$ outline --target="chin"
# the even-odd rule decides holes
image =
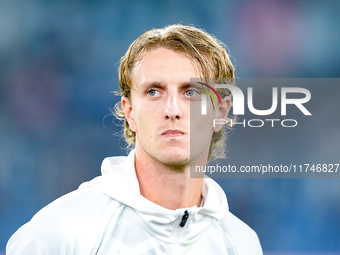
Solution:
[[[169,159],[165,160],[164,163],[168,165],[179,166],[185,166],[189,164],[190,162],[190,157],[185,158],[181,158],[175,157],[177,158]]]
[[[169,150],[165,151],[161,158],[162,158],[163,163],[169,165],[187,165],[189,162],[190,164],[190,153],[187,152],[188,150],[182,152],[182,150],[178,149],[171,149],[173,150]]]

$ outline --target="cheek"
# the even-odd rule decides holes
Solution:
[[[157,124],[157,118],[154,116],[156,115],[154,110],[148,110],[146,109],[142,111],[136,111],[135,114],[135,121],[136,131],[134,132],[139,132],[139,135],[142,135],[151,134],[152,130]]]
[[[200,116],[201,117],[191,121],[190,134],[190,150],[193,154],[191,155],[196,155],[197,153],[201,153],[209,148],[210,145],[213,132],[212,131],[212,121],[210,117],[206,117]]]
[[[195,115],[197,116],[192,116],[191,120],[190,121],[190,129],[192,136],[197,137],[201,137],[203,140],[203,138],[211,136],[213,131],[213,118],[209,116]]]
[[[200,124],[202,132],[205,132],[204,135],[210,135],[213,131],[213,118],[209,116],[210,117],[202,118],[202,119]]]
[[[192,128],[192,131],[195,131],[195,129],[200,130],[200,132],[210,132],[212,131],[213,121],[215,117],[215,113],[211,105],[208,104],[207,109],[207,113],[206,115],[202,115],[201,110],[201,105],[199,104],[195,104],[191,103],[190,112],[190,124]]]

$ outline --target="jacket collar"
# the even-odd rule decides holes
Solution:
[[[133,211],[142,226],[150,233],[157,238],[166,241],[171,241],[174,237],[175,233],[179,231],[185,231],[184,238],[185,242],[190,243],[196,239],[200,233],[212,223],[212,221],[220,220],[228,213],[228,206],[226,197],[220,186],[214,181],[208,177],[204,178],[202,190],[202,196],[204,200],[204,207],[193,207],[174,210],[167,209],[156,204],[148,200],[141,195],[134,165],[134,157],[135,153],[133,149],[127,157],[116,157],[106,158],[102,164],[102,176],[96,178],[87,184],[94,188],[127,206],[127,210]],[[190,214],[187,221],[183,229],[179,225],[186,210]]]

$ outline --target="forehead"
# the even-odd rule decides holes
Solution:
[[[142,85],[147,83],[154,82],[164,83],[167,84],[179,82],[181,83],[186,82],[190,82],[190,78],[198,78],[197,69],[194,65],[192,60],[187,56],[183,53],[162,47],[157,48],[151,49],[146,52],[141,59],[131,70],[131,85],[134,86]]]

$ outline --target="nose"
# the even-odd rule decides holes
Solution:
[[[182,117],[182,112],[180,104],[179,96],[175,93],[174,93],[170,95],[169,95],[166,101],[165,109],[164,110],[164,114],[166,119],[181,119]]]

